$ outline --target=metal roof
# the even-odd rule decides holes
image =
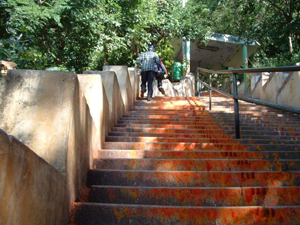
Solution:
[[[210,36],[206,38],[208,44],[202,44],[199,40],[191,41],[190,53],[191,67],[191,72],[195,71],[197,67],[199,67],[216,70],[223,69],[226,67],[240,68],[243,63],[243,46],[245,43],[248,47],[248,58],[252,55],[259,46],[258,42],[235,36],[224,34],[215,33]],[[175,48],[175,54],[176,61],[181,62],[182,60],[182,39],[173,40],[172,44]]]

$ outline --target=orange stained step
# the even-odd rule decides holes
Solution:
[[[160,224],[200,225],[214,225],[218,224],[225,225],[233,224],[246,225],[270,225],[279,224],[298,225],[300,220],[300,208],[297,206],[266,207],[258,206],[236,207],[205,207],[163,206],[159,205],[151,206],[147,205],[143,206],[134,205],[118,204],[85,203],[76,203],[77,207],[77,213],[75,217],[76,224],[141,224],[145,225]]]
[[[88,170],[87,186],[90,190],[88,200],[76,203],[73,221],[76,225],[95,224],[171,224],[190,225],[194,224],[217,225],[300,225],[300,141],[299,117],[267,108],[245,103],[240,105],[241,131],[241,140],[235,140],[233,105],[233,101],[215,94],[212,111],[208,111],[208,98],[184,97],[173,98],[155,97],[152,101],[138,100],[131,109],[111,130],[98,154],[99,158],[94,159],[92,168]]]

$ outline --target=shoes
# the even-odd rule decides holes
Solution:
[[[158,88],[160,92],[164,95],[165,93],[164,89],[161,87]]]
[[[152,98],[151,97],[147,97],[147,101],[150,101]]]
[[[144,93],[147,91],[143,90],[141,92],[141,98],[144,98]]]

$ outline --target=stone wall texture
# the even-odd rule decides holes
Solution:
[[[109,107],[109,123],[107,127],[112,128],[124,114],[125,112],[125,106],[122,97],[121,89],[116,75],[114,71],[85,71],[84,74],[100,74],[104,87]]]
[[[0,224],[33,225],[37,224],[54,225],[65,224],[68,217],[68,211],[69,209],[67,199],[65,176],[55,169],[44,160],[33,152],[30,148],[23,144],[12,136],[8,136],[3,130],[0,130]]]
[[[131,85],[128,69],[128,68],[129,67],[125,66],[108,65],[103,67],[103,71],[113,71],[116,73],[118,81],[120,88],[121,93],[123,102],[125,107],[125,112],[126,114],[129,110],[131,105],[132,105],[134,97],[134,90]]]
[[[279,104],[284,105],[295,107],[300,107],[300,91],[299,87],[300,81],[300,72],[293,72],[288,74],[277,72],[279,73],[274,73],[269,76],[266,81],[264,74],[262,79],[259,79],[257,84],[252,86],[256,87],[252,91],[252,97],[255,98],[266,101]]]
[[[36,197],[36,202],[40,202],[41,205],[46,204],[43,195],[48,195],[53,197],[52,201],[58,201],[54,205],[67,205],[66,210],[69,211],[71,204],[79,194],[81,189],[86,184],[86,172],[91,166],[93,157],[98,154],[99,142],[99,136],[83,92],[81,88],[76,74],[72,73],[43,71],[23,70],[15,70],[9,72],[0,84],[0,128],[8,134],[13,136],[28,147],[19,149],[17,154],[25,154],[24,151],[35,153],[35,157],[42,158],[44,163],[48,163],[49,170],[45,167],[41,169],[27,160],[28,166],[32,172],[28,172],[28,176],[32,173],[37,173],[40,178],[47,177],[50,172],[55,169],[60,172],[60,176],[57,181],[62,183],[64,198],[56,198],[57,191],[62,189],[50,186],[52,181],[44,181],[43,185],[36,180],[32,181],[30,188],[26,189],[27,195]],[[4,186],[6,190],[7,183],[14,182],[14,187],[21,187],[21,189],[17,188],[10,193],[12,201],[9,205],[1,195],[0,202],[6,203],[7,210],[16,213],[23,214],[19,211],[14,211],[13,205],[18,203],[18,196],[22,194],[22,190],[24,180],[18,179],[19,173],[10,172],[6,177]],[[56,207],[56,214],[47,213],[44,220],[40,223],[35,223],[35,218],[27,217],[20,223],[13,224],[61,224],[59,223],[50,223],[52,217],[55,217],[57,221],[65,221],[69,218],[60,212],[60,207]],[[46,186],[46,182],[50,183],[48,189],[43,189],[42,195],[31,186]],[[28,208],[31,204],[29,198],[27,203],[24,200],[23,208]],[[36,214],[43,214],[43,207],[37,207]],[[21,169],[25,166],[21,161],[16,163]],[[12,221],[12,214],[6,214],[9,215],[8,221]],[[3,210],[1,206],[0,211]]]
[[[99,140],[97,149],[100,150],[104,144],[105,138],[108,134],[109,128],[109,105],[102,79],[100,74],[77,74],[79,82],[90,109],[91,115],[95,124],[97,132],[96,136],[98,136]],[[95,154],[93,158],[97,157],[97,151],[94,151]]]

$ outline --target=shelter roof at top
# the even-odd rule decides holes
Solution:
[[[259,43],[255,41],[250,41],[240,37],[224,34],[215,33],[210,36],[206,38],[207,44],[202,43],[198,40],[191,41],[190,52],[190,56],[191,72],[195,71],[197,67],[199,67],[216,70],[220,69],[224,69],[227,67],[240,68],[243,63],[243,45],[247,44],[248,54],[248,58],[252,55],[259,46]],[[175,57],[177,62],[182,62],[182,39],[175,39],[172,43],[175,48]]]

